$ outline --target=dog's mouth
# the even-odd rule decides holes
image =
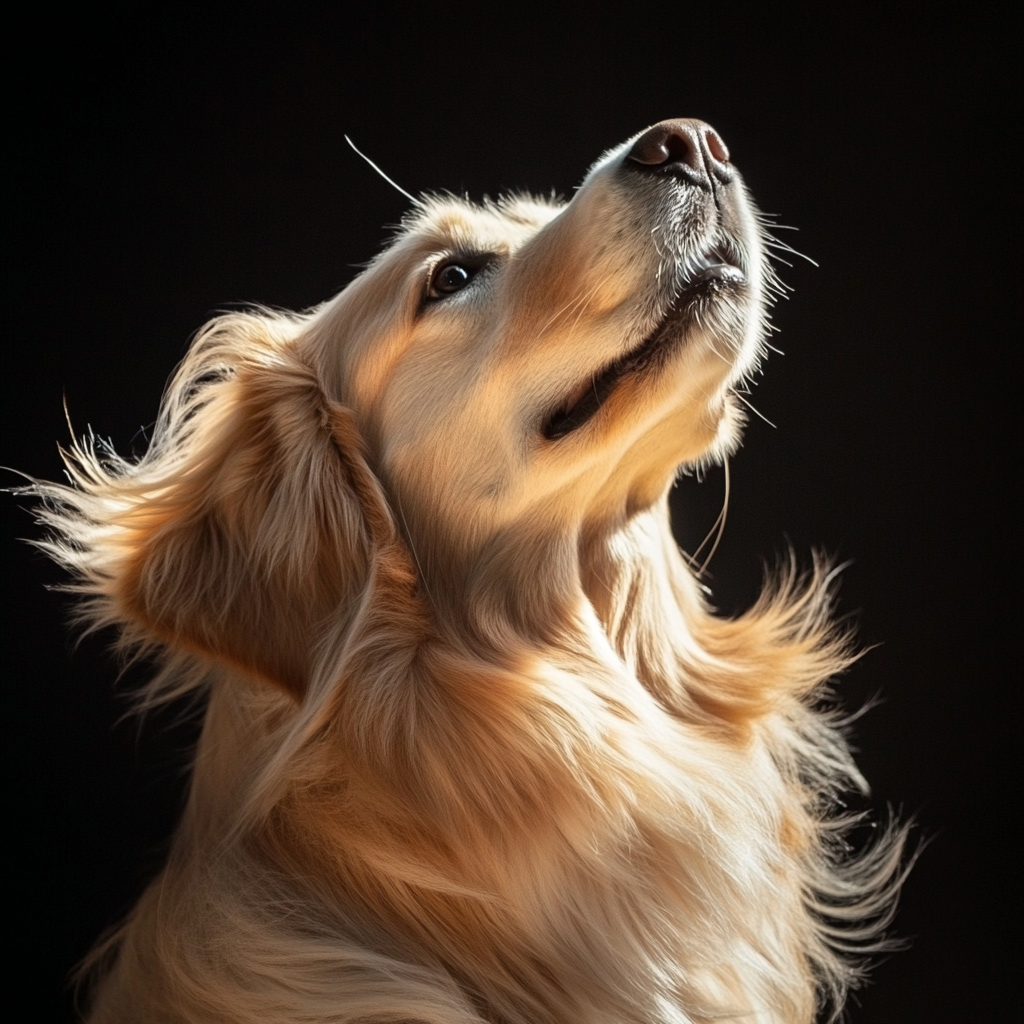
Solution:
[[[547,440],[557,440],[577,430],[593,418],[624,378],[643,372],[658,362],[685,337],[696,303],[714,293],[742,286],[746,279],[738,257],[726,245],[715,245],[691,264],[675,297],[654,329],[641,343],[583,382],[545,421],[542,433]]]

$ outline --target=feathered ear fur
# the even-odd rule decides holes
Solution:
[[[137,462],[125,461],[91,439],[64,454],[75,487],[41,484],[31,490],[49,500],[42,516],[55,532],[43,546],[78,576],[74,589],[92,596],[83,614],[92,625],[118,624],[127,644],[146,646],[158,640],[174,650],[199,654],[276,683],[297,697],[304,691],[324,624],[344,620],[366,578],[373,532],[366,514],[384,500],[363,460],[361,442],[349,411],[326,398],[313,368],[300,358],[296,345],[302,321],[275,314],[235,314],[215,319],[196,339],[167,392],[149,451]]]

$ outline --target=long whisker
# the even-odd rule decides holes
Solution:
[[[373,161],[358,149],[349,137],[345,135],[345,140],[355,153],[359,156],[388,183],[412,202],[416,206],[422,208],[424,204],[400,186],[391,178]]]
[[[393,496],[393,500],[404,527],[405,540],[419,573],[419,579],[429,602],[432,606],[437,607],[427,582],[427,575],[424,570],[411,535],[401,500],[396,492]]]
[[[766,423],[774,429],[778,429],[776,425],[765,416],[749,401],[741,394],[737,391],[733,389],[733,394],[753,412]]]
[[[819,264],[813,259],[805,254],[783,242],[770,236],[763,239],[765,245],[771,248],[776,248],[788,252],[805,260],[814,266],[819,268]]]
[[[726,457],[723,462],[725,485],[725,490],[722,508],[717,521],[718,531],[713,544],[698,572],[698,576],[703,576],[710,562],[718,547],[724,533],[730,496],[730,474],[728,458]]]
[[[589,300],[591,292],[583,295],[578,295],[569,300],[556,310],[541,327],[539,333],[542,334],[554,323],[564,315],[574,310],[581,304],[586,304]]]
[[[554,312],[540,329],[540,333],[544,332],[556,321],[561,317],[578,309],[577,316],[573,326],[577,324],[592,299],[605,285],[613,275],[609,273],[592,287],[588,292],[576,296]]]
[[[583,303],[579,306],[576,318],[573,324],[574,329],[578,325],[580,320],[586,311],[592,299],[603,290],[608,281],[612,279],[615,274],[607,274],[589,290]]]
[[[707,556],[696,573],[702,577],[721,540],[724,530],[730,495],[730,481],[729,462],[727,456],[723,462],[725,481],[725,488],[722,508],[708,533],[692,554],[688,556],[691,566],[695,565],[698,556],[713,535],[715,535],[715,540]]]

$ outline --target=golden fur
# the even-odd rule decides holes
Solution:
[[[861,782],[836,724],[820,707],[823,683],[850,663],[849,645],[830,623],[828,567],[781,573],[751,610],[734,620],[715,616],[669,531],[666,494],[680,467],[722,458],[737,446],[742,421],[733,390],[759,363],[769,288],[762,226],[736,172],[707,188],[626,167],[630,142],[601,158],[568,205],[516,196],[482,206],[446,197],[420,201],[392,246],[334,300],[303,316],[257,311],[218,317],[198,336],[168,390],[149,452],[132,463],[89,441],[68,455],[73,486],[37,484],[53,534],[44,546],[76,575],[90,624],[119,626],[126,645],[165,659],[144,705],[204,687],[208,703],[187,806],[167,866],[117,933],[95,955],[94,1023],[425,1022],[436,1024],[675,1024],[713,1021],[810,1022],[825,1002],[837,1007],[890,913],[902,837],[894,831],[857,859],[843,846],[833,795]],[[626,367],[595,413],[561,436],[543,426],[579,403],[609,365]],[[743,270],[743,280],[695,285],[715,245]],[[617,364],[668,320],[674,325],[655,360]],[[437,292],[438,265],[476,272],[465,288]]]

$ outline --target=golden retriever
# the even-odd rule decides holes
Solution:
[[[737,447],[743,420],[735,393],[760,363],[773,276],[765,260],[768,235],[719,135],[699,120],[659,123],[598,159],[568,204],[516,195],[480,205],[447,196],[418,199],[394,243],[333,300],[302,316],[258,310],[218,317],[198,336],[168,389],[148,453],[131,462],[88,440],[67,455],[73,485],[35,484],[51,533],[44,546],[73,572],[91,625],[116,624],[126,646],[164,659],[144,706],[202,688],[208,702],[187,805],[166,866],[123,925],[94,955],[94,1022],[278,1024],[416,1022],[436,1024],[642,1024],[810,1022],[824,1005],[838,1007],[887,921],[901,874],[899,829],[855,857],[844,846],[836,792],[863,785],[820,688],[852,660],[847,638],[831,623],[828,567],[779,573],[753,609],[733,620],[714,615],[670,531],[666,495],[680,469],[723,459]]]

